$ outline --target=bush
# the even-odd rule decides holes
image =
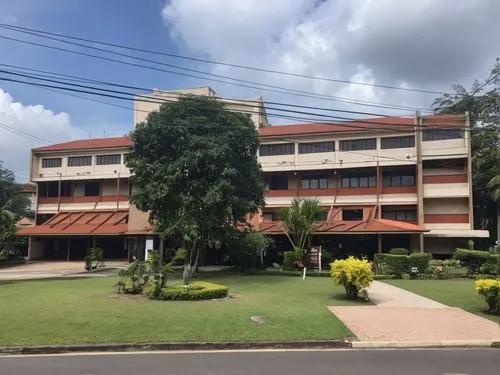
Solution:
[[[404,248],[394,248],[389,251],[389,254],[394,255],[409,255],[409,250],[408,250]]]
[[[418,272],[422,274],[426,272],[429,266],[429,263],[433,256],[429,253],[422,253],[416,252],[409,255],[408,258],[409,263],[410,267],[416,267],[418,268]]]
[[[192,283],[187,289],[185,286],[168,287],[155,290],[154,286],[149,286],[144,289],[144,293],[149,299],[164,300],[179,300],[188,301],[205,300],[226,298],[228,294],[228,288],[222,285],[206,282],[197,281]]]
[[[454,255],[454,259],[458,260],[467,268],[468,276],[479,274],[481,266],[489,260],[491,259],[491,253],[487,251],[472,250],[464,249],[456,249]]]
[[[283,266],[285,270],[296,270],[296,252],[294,251],[288,251],[283,253],[284,257],[283,262]]]
[[[182,248],[179,248],[175,253],[174,257],[172,258],[171,263],[174,266],[183,266],[185,262],[185,259],[187,254],[187,250]]]
[[[409,260],[407,255],[402,255],[382,254],[382,259],[387,267],[387,272],[390,274],[395,275],[396,278],[401,278],[403,274],[409,274],[410,270]]]
[[[489,307],[489,312],[496,314],[500,314],[500,281],[492,279],[480,279],[475,282],[475,291],[484,297]]]
[[[94,269],[98,271],[103,270],[105,267],[104,259],[103,254],[103,249],[99,248],[95,247],[97,248],[91,248],[89,254],[84,259],[84,268],[88,271]]]
[[[264,267],[263,262],[263,253],[268,246],[271,240],[261,233],[247,232],[240,232],[233,235],[229,238],[226,241],[229,253],[229,257],[231,264],[243,271],[246,271],[254,269],[261,269]]]
[[[124,294],[137,294],[142,293],[144,287],[149,280],[150,274],[150,267],[146,262],[137,260],[132,263],[125,269],[120,270],[119,275],[120,278],[116,285],[117,293]]]
[[[482,275],[492,275],[499,276],[500,274],[500,262],[497,256],[490,256],[490,259],[483,264],[479,269],[479,273]]]
[[[373,280],[373,273],[370,264],[365,260],[361,260],[351,256],[347,259],[334,261],[331,265],[331,275],[337,284],[343,285],[346,291],[347,298],[353,300],[357,298],[360,290],[365,291],[369,286]]]

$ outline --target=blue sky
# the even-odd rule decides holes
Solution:
[[[500,52],[496,35],[500,35],[500,0],[406,0],[265,0],[231,0],[0,0],[0,23],[4,23],[147,49],[301,74],[409,88],[443,91],[450,91],[452,84],[459,83],[468,87],[474,79],[485,79]],[[70,97],[39,88],[0,81],[0,160],[16,172],[19,180],[26,180],[29,167],[29,149],[43,144],[22,137],[2,128],[1,124],[52,142],[59,142],[76,138],[111,136],[128,133],[133,127],[133,111]],[[27,67],[148,88],[176,89],[210,85],[220,96],[243,98],[262,96],[264,100],[331,108],[368,111],[393,115],[413,115],[413,110],[380,109],[329,99],[315,99],[257,89],[249,89],[128,66],[21,44],[0,38],[0,63]],[[140,54],[144,57],[214,73],[291,89],[373,103],[407,106],[428,109],[436,95],[385,89],[378,87],[328,82],[186,61],[165,57]],[[51,44],[55,42],[0,29],[0,35]],[[101,98],[100,99],[133,108],[133,103]],[[277,118],[269,118],[273,124],[280,125],[287,121]],[[71,49],[78,47],[56,44]]]

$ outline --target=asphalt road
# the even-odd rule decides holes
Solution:
[[[496,375],[500,374],[500,349],[465,349],[457,350],[435,349],[433,350],[362,350],[316,351],[233,352],[203,353],[161,353],[82,355],[7,357],[0,358],[0,374],[11,375],[260,375],[264,374],[309,375],[315,374],[366,375],[391,374],[418,375],[453,374]]]

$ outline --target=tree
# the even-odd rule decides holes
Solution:
[[[500,174],[492,178],[488,184],[488,188],[490,191],[491,196],[493,201],[499,204],[500,204]]]
[[[500,149],[499,145],[500,133],[500,91],[498,87],[500,80],[500,62],[498,58],[487,79],[482,83],[475,81],[470,90],[466,90],[462,85],[454,85],[455,94],[447,94],[435,99],[433,106],[437,113],[446,114],[464,114],[467,110],[470,114],[471,126],[472,172],[474,211],[474,224],[476,228],[488,229],[493,236],[496,234],[495,221],[498,209],[494,203],[491,195],[486,187],[494,177],[500,173]]]
[[[316,221],[320,219],[324,211],[321,207],[318,199],[314,198],[299,199],[295,198],[290,207],[283,208],[280,212],[281,219],[285,224],[282,229],[294,248],[294,250],[303,253],[310,245],[313,233],[314,233],[317,227]]]
[[[238,223],[246,222],[246,215],[255,212],[264,204],[261,171],[257,159],[259,140],[256,127],[247,115],[227,111],[216,99],[185,96],[175,103],[163,104],[158,111],[149,114],[146,122],[139,123],[131,134],[135,147],[127,158],[127,164],[134,176],[135,189],[130,199],[139,209],[150,212],[150,220],[155,226],[157,232],[167,236],[179,238],[184,242],[183,247],[187,249],[183,278],[188,284],[197,266],[201,247],[205,248],[209,242],[219,240]]]

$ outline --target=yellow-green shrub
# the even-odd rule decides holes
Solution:
[[[347,259],[337,260],[330,264],[331,270],[331,276],[336,282],[336,283],[344,286],[348,299],[356,299],[360,290],[366,289],[370,285],[373,280],[373,272],[370,265],[367,260],[361,260],[351,256]]]
[[[479,294],[485,297],[485,299],[489,307],[489,312],[496,314],[500,314],[500,281],[492,279],[480,279],[475,282],[475,291]]]

